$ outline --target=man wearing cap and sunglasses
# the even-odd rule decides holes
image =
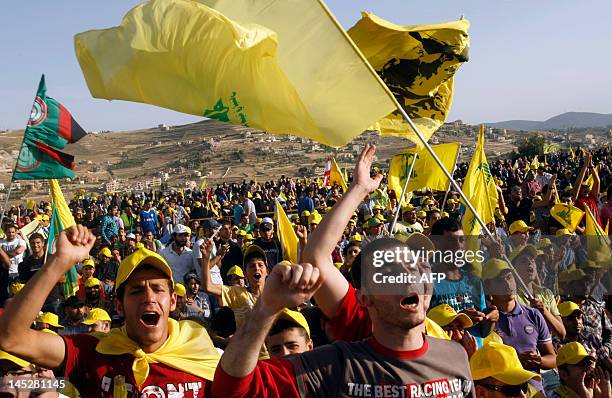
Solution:
[[[513,347],[503,344],[495,342],[491,342],[474,353],[470,360],[470,366],[472,374],[476,387],[476,398],[483,398],[519,397],[524,398],[536,396],[545,397],[541,394],[536,395],[528,383],[532,380],[541,381],[541,376],[533,372],[524,369],[519,359],[516,351]]]
[[[189,233],[187,227],[181,224],[178,224],[174,226],[172,233],[172,243],[167,246],[159,253],[166,261],[170,266],[173,272],[174,278],[180,278],[185,275],[193,269],[193,252],[187,245],[189,238]]]
[[[270,217],[265,217],[259,225],[260,236],[252,244],[259,246],[266,254],[267,262],[271,267],[283,260],[282,255],[282,251],[280,243],[274,235],[275,230],[274,227],[274,222]]]
[[[154,252],[142,248],[122,261],[115,283],[117,311],[125,317],[125,327],[114,329],[106,336],[92,335],[57,336],[31,330],[30,325],[58,277],[68,271],[72,265],[85,258],[95,242],[95,236],[82,226],[78,225],[59,233],[57,240],[57,251],[7,307],[0,321],[0,348],[37,365],[58,371],[62,368],[64,374],[76,387],[83,397],[117,397],[123,390],[123,396],[169,396],[180,391],[190,397],[205,397],[219,358],[205,329],[192,321],[178,322],[168,317],[176,305],[172,272],[166,261]]]

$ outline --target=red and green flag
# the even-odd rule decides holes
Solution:
[[[24,137],[12,180],[34,180],[60,178],[75,178],[73,170],[75,165],[73,156],[61,151],[67,144],[76,142],[86,135],[85,131],[73,118],[71,114],[61,103],[46,95],[45,78],[43,74],[40,81],[28,123],[24,133]]]

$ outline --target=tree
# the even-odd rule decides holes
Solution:
[[[531,158],[537,155],[542,155],[545,141],[546,141],[544,137],[539,135],[532,135],[519,141],[517,151],[519,155],[524,156]]]

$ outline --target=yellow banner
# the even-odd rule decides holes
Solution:
[[[280,203],[278,200],[276,200],[275,215],[277,227],[277,233],[283,249],[283,259],[294,263],[298,263],[298,250],[299,240],[292,225]]]
[[[426,139],[428,140],[432,135],[445,121],[451,107],[453,96],[453,77],[460,65],[468,60],[469,44],[468,30],[471,23],[465,19],[444,23],[426,25],[400,26],[368,13],[362,13],[362,17],[348,32],[351,37]],[[377,123],[373,128],[380,130],[382,134],[400,136],[411,140],[418,146],[422,145],[399,111],[395,110]]]
[[[384,85],[334,18],[321,0],[150,0],[137,6],[127,13],[119,26],[103,30],[93,30],[75,35],[75,51],[92,96],[97,98],[116,99],[152,104],[177,111],[264,130],[270,133],[299,135],[332,146],[344,146],[378,120],[396,109],[392,94]]]
[[[418,150],[412,149],[396,155],[392,158],[389,171],[389,188],[394,190],[399,198],[403,189],[411,164],[416,153],[417,159],[408,186],[407,192],[427,187],[434,190],[445,191],[448,187],[449,183],[448,179],[427,150]],[[433,150],[440,159],[448,171],[452,173],[459,151],[459,143],[450,143],[432,146]]]
[[[566,204],[560,203],[556,203],[550,211],[551,216],[561,224],[565,228],[566,228],[572,232],[574,232],[576,228],[579,224],[583,217],[585,212],[574,206]]]

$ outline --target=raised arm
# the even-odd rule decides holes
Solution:
[[[264,342],[280,311],[284,308],[294,308],[309,300],[320,285],[322,280],[318,269],[309,264],[296,265],[278,264],[272,270],[267,280],[262,294],[245,321],[232,338],[220,360],[219,365],[226,374],[236,378],[248,376],[254,371],[257,365],[260,349]]]
[[[574,203],[578,199],[580,191],[581,186],[586,174],[587,169],[591,165],[592,155],[588,152],[585,157],[585,161],[575,181],[572,192],[572,198]]]
[[[331,255],[342,235],[345,228],[353,213],[368,194],[378,188],[383,176],[379,174],[370,178],[370,169],[374,159],[376,147],[366,143],[355,168],[353,181],[344,195],[333,207],[331,211],[325,216],[318,227],[311,233],[301,258],[303,262],[311,263],[319,270],[324,280],[323,285],[315,294],[315,298],[323,313],[330,318],[335,315],[349,287],[348,281],[344,278],[338,269],[332,263]]]
[[[57,251],[32,278],[21,291],[11,301],[6,307],[3,314],[0,318],[0,349],[47,369],[58,369],[62,364],[65,357],[65,345],[63,339],[59,336],[33,330],[29,327],[37,316],[48,295],[65,273],[75,264],[88,256],[90,250],[95,242],[95,237],[86,227],[79,225],[70,228],[59,234],[57,240]]]
[[[212,294],[216,296],[221,297],[222,293],[222,285],[214,284],[211,279],[210,272],[210,268],[213,266],[210,261],[210,257],[214,243],[211,238],[206,238],[200,246],[200,251],[203,257],[200,259],[201,269],[202,284],[201,288],[207,293]]]

